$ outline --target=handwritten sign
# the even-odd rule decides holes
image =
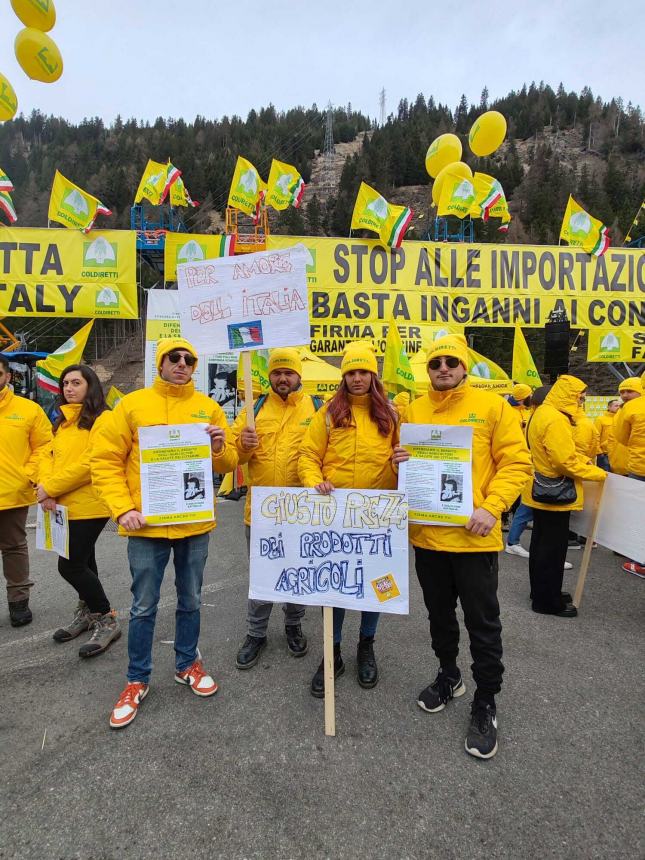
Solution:
[[[584,509],[571,514],[571,528],[585,536],[589,536],[593,527],[593,512],[597,507],[598,515],[594,540],[600,545],[624,555],[641,563],[645,562],[645,532],[643,528],[643,511],[645,507],[645,483],[634,479],[609,473],[604,484],[584,481]]]
[[[306,270],[308,255],[302,243],[279,251],[271,251],[177,265],[177,281],[179,294],[182,336],[188,339],[199,352],[256,350],[282,346],[295,346],[308,343],[310,338]]]
[[[249,598],[266,601],[331,606],[349,609],[408,614],[408,534],[407,499],[403,492],[383,490],[336,490],[329,496],[320,495],[314,489],[254,487],[252,497],[250,572]]]

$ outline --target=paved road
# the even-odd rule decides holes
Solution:
[[[217,696],[203,701],[173,682],[173,587],[168,575],[157,623],[153,687],[135,723],[121,733],[108,730],[108,713],[123,684],[126,661],[125,637],[102,657],[81,663],[76,642],[56,646],[50,633],[69,616],[74,600],[70,589],[57,575],[52,555],[33,551],[35,621],[30,627],[14,631],[0,608],[1,713],[0,724],[0,857],[45,860],[136,858],[423,858],[536,857],[605,858],[643,855],[643,581],[621,572],[617,559],[605,550],[595,551],[581,616],[575,621],[541,617],[528,611],[526,561],[502,555],[500,578],[507,676],[499,701],[500,753],[490,762],[475,761],[462,749],[471,695],[463,696],[438,715],[424,714],[416,705],[416,695],[435,675],[419,587],[411,584],[411,617],[384,616],[376,645],[383,680],[372,692],[360,689],[355,680],[356,618],[346,620],[348,670],[337,686],[337,738],[324,738],[322,703],[309,696],[308,683],[320,657],[321,616],[310,609],[305,624],[312,646],[309,656],[297,661],[287,655],[277,611],[272,619],[270,644],[257,668],[243,674],[234,667],[235,652],[244,635],[246,568],[240,504],[223,503],[207,569],[201,646],[208,666],[222,686]],[[98,546],[99,563],[110,597],[124,616],[129,603],[125,540],[105,532]],[[460,662],[471,694],[468,654]],[[581,553],[569,554],[578,567]]]

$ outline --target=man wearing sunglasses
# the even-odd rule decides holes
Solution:
[[[436,679],[418,695],[418,705],[427,712],[436,713],[444,709],[449,700],[466,692],[457,663],[459,636],[456,604],[459,597],[470,639],[473,676],[476,686],[465,747],[471,755],[487,760],[497,752],[497,726],[495,697],[500,691],[503,670],[501,632],[497,594],[498,552],[503,548],[500,518],[520,494],[531,474],[530,456],[519,424],[509,404],[498,395],[470,387],[467,376],[468,349],[464,336],[452,335],[435,340],[428,352],[429,391],[410,404],[403,418],[404,423],[465,426],[473,429],[472,467],[473,515],[464,527],[410,524],[410,538],[415,550],[416,571],[429,615],[432,646],[440,664]],[[393,463],[400,463],[409,458],[409,453],[399,446],[394,450]]]
[[[133,600],[130,615],[128,642],[129,663],[126,686],[111,713],[110,726],[116,729],[129,725],[136,717],[140,703],[147,694],[152,667],[152,647],[156,614],[164,572],[172,551],[177,595],[175,640],[176,682],[188,686],[195,695],[206,698],[217,692],[217,684],[205,670],[198,655],[202,579],[208,552],[209,535],[216,521],[150,527],[141,513],[140,454],[138,434],[139,427],[196,423],[204,424],[211,442],[213,470],[224,474],[237,466],[237,454],[222,408],[206,395],[195,391],[192,376],[197,365],[197,354],[189,342],[179,337],[159,340],[156,356],[158,376],[151,387],[132,392],[123,398],[97,433],[91,456],[92,481],[110,509],[121,534],[128,536],[128,556],[132,578]]]

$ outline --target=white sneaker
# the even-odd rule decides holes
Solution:
[[[518,543],[513,545],[507,544],[505,548],[505,552],[511,555],[516,555],[528,559],[531,554]]]
[[[564,570],[571,570],[573,567],[572,563],[565,561],[564,564]]]

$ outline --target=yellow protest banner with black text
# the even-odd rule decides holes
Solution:
[[[587,332],[587,358],[588,362],[616,362],[639,363],[645,361],[645,330],[635,329],[621,328],[623,329],[594,329]]]
[[[88,234],[65,229],[23,228],[6,227],[0,234],[0,316],[31,316],[79,318],[138,318],[136,262],[136,235],[134,231],[113,230],[92,232]]]

